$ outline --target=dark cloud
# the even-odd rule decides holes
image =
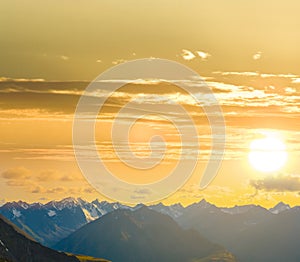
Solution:
[[[26,184],[29,180],[32,182],[51,182],[56,181],[67,182],[78,181],[82,179],[82,176],[78,174],[65,174],[65,173],[54,170],[49,169],[43,170],[39,172],[33,172],[33,171],[23,167],[13,167],[15,168],[10,168],[6,170],[1,173],[1,177],[5,179],[7,181],[7,185],[12,186],[21,186]]]
[[[1,105],[1,109],[30,109],[35,108],[42,109],[53,112],[73,113],[81,93],[87,85],[87,83],[77,82],[76,83],[72,82],[0,82],[0,94],[2,101],[6,101]]]
[[[283,175],[285,176],[281,175],[280,176],[264,177],[266,178],[255,180],[251,180],[250,183],[251,186],[258,190],[267,191],[271,191],[282,192],[286,191],[293,192],[300,191],[300,176],[290,175],[291,176]]]
[[[31,174],[31,171],[23,167],[16,167],[14,168],[10,168],[2,172],[1,176],[6,179],[11,180],[27,179],[30,178]]]
[[[130,196],[132,200],[133,199],[146,199],[148,195],[154,194],[153,193],[153,191],[151,189],[147,188],[140,188],[142,189],[137,189],[135,190],[133,195]]]
[[[152,193],[152,191],[151,190],[147,188],[142,188],[144,189],[138,189],[134,191],[136,194],[143,195],[148,195]]]

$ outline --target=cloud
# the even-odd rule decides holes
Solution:
[[[196,59],[196,55],[193,55],[195,54],[191,51],[184,49],[183,48],[181,55],[183,59],[189,61],[194,59],[195,57]]]
[[[272,77],[285,78],[293,78],[297,77],[297,75],[291,74],[271,74],[263,73],[259,75],[264,78]]]
[[[38,185],[39,186],[34,186],[29,189],[30,193],[35,194],[56,194],[71,195],[75,195],[77,196],[81,194],[91,194],[96,193],[95,188],[94,190],[91,186],[85,187],[65,187],[61,186],[55,187],[51,187],[49,188]]]
[[[292,192],[300,191],[300,176],[298,175],[279,175],[277,176],[266,177],[262,179],[252,180],[251,179],[250,184],[251,186],[258,190],[267,191],[283,192],[287,191]]]
[[[292,83],[296,84],[300,83],[300,78],[293,78]]]
[[[212,55],[208,53],[203,51],[196,51],[197,55],[204,61],[206,61],[208,58],[209,57]]]
[[[225,186],[223,186],[211,185],[204,190],[204,191],[200,189],[199,184],[189,184],[187,185],[186,185],[182,188],[178,190],[178,192],[180,196],[180,198],[201,199],[207,199],[213,195],[216,198],[223,198],[226,196],[232,196],[234,193],[231,189]]]
[[[60,58],[65,61],[69,60],[70,58],[70,57],[63,55],[61,55]]]
[[[51,188],[46,190],[46,193],[53,194],[55,194],[64,193],[68,191],[68,189],[64,187],[59,186],[61,187],[57,187]]]
[[[112,60],[112,64],[116,65],[126,62],[127,60],[122,59],[118,59],[113,61]]]
[[[98,63],[102,63],[102,60],[98,59],[95,61]]]
[[[286,86],[285,91],[287,94],[292,94],[296,93],[296,89],[291,87],[287,87]]]
[[[136,194],[143,195],[147,195],[152,194],[152,191],[148,188],[144,188],[142,189],[138,189],[134,191]]]
[[[78,181],[83,178],[78,174],[66,174],[57,170],[47,169],[35,172],[26,168],[22,167],[15,167],[6,170],[1,173],[1,177],[7,180],[7,185],[12,186],[20,186],[24,185],[25,181],[23,180],[29,180],[33,183],[40,182],[59,181],[61,182]]]
[[[36,194],[40,193],[44,193],[43,187],[40,186],[37,186],[33,187],[30,191],[31,193]]]
[[[257,60],[261,59],[262,55],[262,52],[258,52],[256,53],[251,57],[255,60]]]
[[[10,168],[2,172],[1,176],[6,179],[11,180],[27,179],[30,178],[31,174],[31,171],[23,167],[16,167],[14,168]]]
[[[280,73],[282,74],[264,73],[249,71],[215,71],[212,73],[216,75],[227,76],[239,76],[252,77],[271,78],[275,78],[292,79],[293,83],[297,82],[297,78],[300,83],[300,79],[298,75],[287,73],[289,74]]]
[[[81,179],[81,176],[74,174],[65,174],[57,170],[53,170],[49,169],[50,170],[44,170],[40,172],[36,175],[34,177],[35,180],[40,182],[49,181],[77,181]]]
[[[224,76],[259,76],[259,73],[255,72],[236,72],[234,71],[230,72],[226,72],[216,71],[212,73],[214,74],[218,74]]]
[[[0,82],[44,82],[45,80],[46,79],[38,78],[14,78],[4,77],[0,77]]]
[[[132,199],[145,199],[150,195],[154,193],[151,189],[147,188],[144,188],[140,189],[136,189],[132,195],[129,197]]]
[[[28,182],[26,179],[25,181],[21,180],[9,180],[5,183],[9,186],[12,187],[21,187],[26,185],[24,184],[28,184]]]

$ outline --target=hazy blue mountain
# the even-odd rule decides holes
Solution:
[[[232,209],[226,210],[217,207],[203,200],[200,202],[189,206],[185,208],[183,215],[175,220],[184,228],[192,228],[197,230],[206,237],[211,240],[221,244],[230,249],[234,244],[239,233],[260,223],[270,218],[273,214],[269,211],[259,206],[253,206],[255,205],[248,206],[241,212],[240,206],[233,211]]]
[[[300,251],[299,247],[300,239],[300,207],[291,208],[284,203],[280,203],[273,208],[268,210],[259,206],[252,205],[229,208],[218,208],[208,203],[203,200],[199,203],[186,207],[183,214],[176,221],[184,228],[195,229],[210,240],[218,243],[222,245],[235,255],[239,261],[246,262],[255,261],[259,262],[288,261],[300,261]]]
[[[77,253],[106,258],[115,262],[166,261],[179,262],[192,261],[207,258],[211,261],[215,260],[216,261],[235,261],[234,257],[220,246],[212,243],[197,232],[193,230],[183,230],[171,217],[157,212],[146,207],[142,207],[136,210],[117,210],[106,215],[84,226],[66,238],[60,241],[54,248],[73,253]]]
[[[247,229],[239,234],[238,235],[235,242],[232,246],[231,250],[240,258],[240,261],[250,262],[250,261],[273,262],[279,262],[283,261],[296,262],[300,261],[300,250],[299,246],[300,240],[300,208],[296,207],[272,216],[272,219],[266,220],[253,227]]]
[[[69,256],[63,253],[58,252],[45,247],[34,241],[32,239],[10,222],[0,215],[0,261],[17,262],[80,262],[77,258],[73,256]]]

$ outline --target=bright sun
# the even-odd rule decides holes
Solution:
[[[285,144],[279,139],[271,136],[265,138],[253,140],[250,145],[249,161],[252,166],[257,170],[263,172],[273,172],[278,170],[284,166],[287,160],[287,153]]]

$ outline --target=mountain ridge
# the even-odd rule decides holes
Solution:
[[[123,209],[134,210],[140,207],[140,204],[133,207],[124,205],[117,202],[100,201],[97,199],[89,202],[80,198],[75,198],[69,197],[59,201],[53,200],[44,204],[38,203],[27,203],[23,201],[18,201],[8,202],[0,207],[0,213],[19,227],[36,240],[47,246],[51,246],[71,233],[90,222],[95,220],[106,214],[118,209]],[[170,205],[165,205],[161,203],[154,205],[150,205],[149,208],[170,216],[178,222],[181,216],[194,210],[201,209],[205,213],[209,212],[211,213],[220,214],[220,212],[232,215],[239,215],[246,214],[250,212],[262,212],[276,214],[297,209],[296,207],[288,209],[284,203],[279,203],[272,208],[268,210],[260,206],[254,205],[237,206],[226,208],[222,207],[218,207],[202,199],[201,201],[192,204],[188,206],[184,207],[179,203]]]
[[[100,218],[82,227],[55,245],[55,249],[73,253],[104,257],[116,262],[155,261],[192,261],[215,256],[222,257],[227,257],[229,261],[235,261],[235,257],[219,245],[211,243],[208,239],[203,238],[196,230],[184,230],[169,216],[150,209],[145,206],[143,206],[138,209],[134,210],[119,209],[107,214]]]

